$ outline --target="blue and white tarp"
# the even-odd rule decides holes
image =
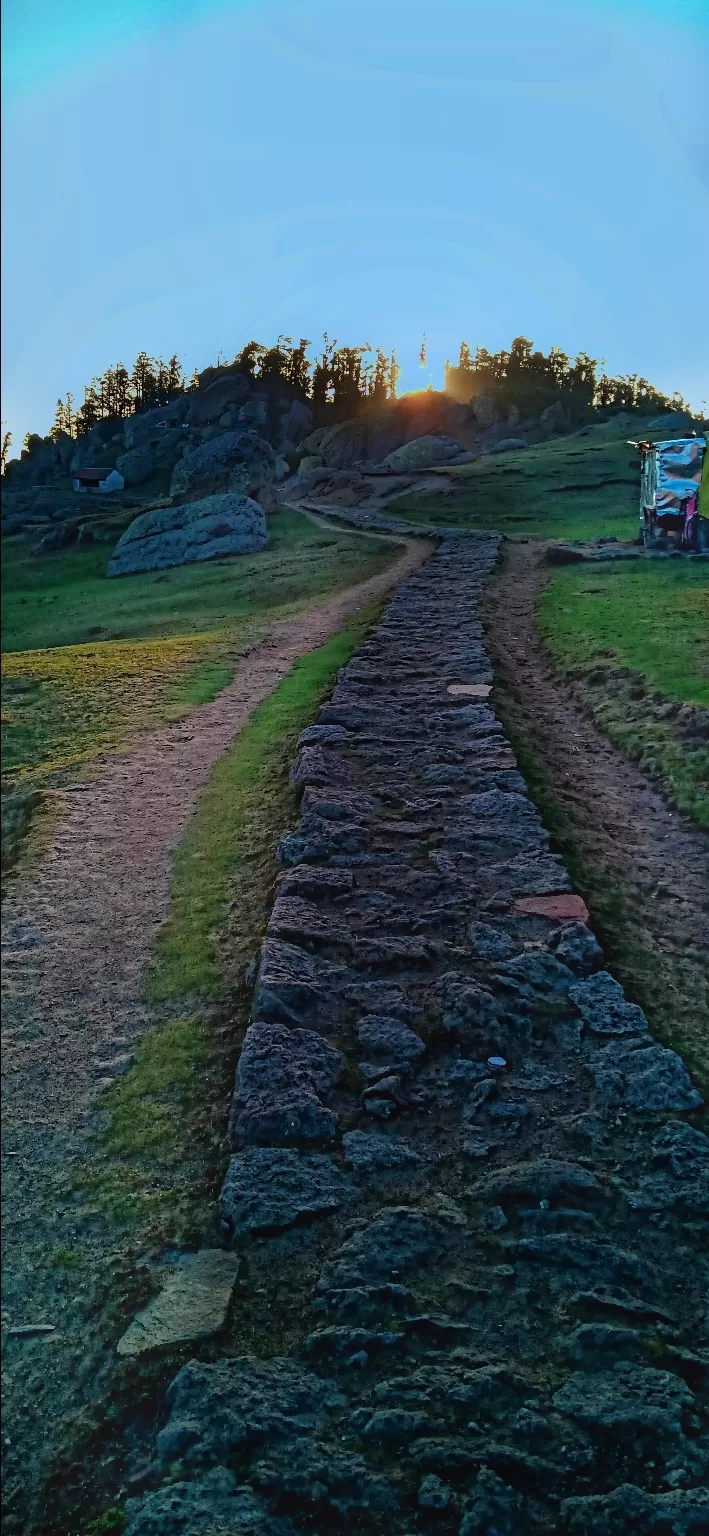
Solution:
[[[699,492],[704,454],[706,449],[706,440],[702,435],[686,439],[663,442],[656,444],[657,461],[656,498],[656,510],[658,515],[677,514],[683,510],[683,505],[688,499]]]

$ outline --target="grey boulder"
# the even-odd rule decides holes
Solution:
[[[312,430],[313,413],[310,407],[298,400],[293,400],[287,412],[281,417],[281,426],[284,439],[296,444],[303,440]]]
[[[219,377],[205,388],[200,387],[190,398],[187,419],[189,425],[193,427],[203,427],[218,421],[231,406],[241,407],[248,398],[250,391],[250,384],[247,375],[236,373]]]
[[[123,477],[125,482],[128,487],[141,484],[150,479],[154,473],[156,466],[152,455],[146,447],[133,449],[117,457],[116,468]]]
[[[173,499],[184,500],[206,496],[218,491],[231,491],[243,494],[251,494],[265,484],[284,479],[289,471],[286,462],[278,457],[269,443],[252,432],[244,430],[222,431],[188,453],[174,466],[170,488]]]
[[[111,577],[160,569],[232,555],[254,553],[264,549],[269,541],[265,515],[262,507],[244,495],[220,494],[176,507],[163,508],[141,514],[130,525],[118,542],[108,564],[107,575]]]
[[[155,447],[167,433],[180,427],[184,420],[189,406],[190,398],[189,394],[182,394],[167,405],[126,418],[124,426],[124,437],[127,450],[150,448]]]

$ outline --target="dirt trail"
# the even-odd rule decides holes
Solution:
[[[302,654],[324,643],[359,607],[382,596],[430,555],[430,545],[409,539],[400,558],[385,571],[292,618],[275,624],[268,636],[243,659],[230,686],[179,722],[138,737],[129,750],[105,759],[93,782],[65,793],[66,809],[56,838],[37,875],[15,883],[4,902],[2,957],[3,1034],[5,1295],[9,1323],[35,1322],[43,1279],[24,1255],[29,1240],[34,1248],[50,1230],[54,1215],[53,1183],[82,1152],[91,1128],[95,1098],[117,1072],[145,1020],[141,984],[155,931],[168,914],[171,857],[212,768],[259,702],[266,697]]]
[[[654,1014],[653,1027],[671,1035],[706,1081],[709,1065],[703,1021],[709,1017],[709,968],[706,943],[709,908],[709,838],[669,804],[638,767],[597,730],[583,707],[583,691],[565,683],[539,639],[535,623],[535,601],[549,574],[545,561],[545,545],[506,542],[506,560],[489,586],[482,605],[489,649],[509,700],[506,728],[522,727],[544,765],[588,881],[584,894],[591,903],[597,894],[595,922],[603,924],[604,890],[619,892],[624,906],[616,933],[603,933],[607,950],[613,954],[614,936],[618,943],[614,961],[627,986],[644,988],[643,1004]],[[635,948],[637,972],[628,969],[628,952]]]

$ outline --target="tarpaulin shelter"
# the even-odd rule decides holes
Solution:
[[[701,490],[703,474],[709,461],[706,437],[699,435],[656,443],[642,442],[634,444],[641,452],[641,478],[640,517],[641,533],[646,547],[676,547],[688,552],[698,553],[709,552],[709,489],[705,472],[703,495]]]

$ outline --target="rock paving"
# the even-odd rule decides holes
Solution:
[[[233,1153],[221,1197],[222,1240],[251,1278],[234,1303],[221,1357],[190,1360],[171,1384],[148,1491],[129,1501],[126,1536],[192,1536],[223,1528],[242,1536],[322,1536],[343,1530],[481,1536],[560,1532],[583,1536],[709,1532],[709,1322],[705,1252],[709,1225],[709,1140],[696,1125],[702,1101],[678,1055],[652,1040],[645,1017],[609,973],[489,704],[451,690],[492,682],[478,610],[480,591],[498,556],[497,535],[446,538],[428,564],[401,584],[373,633],[343,670],[317,724],[303,734],[292,778],[302,789],[300,820],[280,846],[281,870],[254,992],[253,1017],[239,1064],[231,1122]],[[271,1310],[255,1350],[247,1328],[248,1286],[268,1292]]]

